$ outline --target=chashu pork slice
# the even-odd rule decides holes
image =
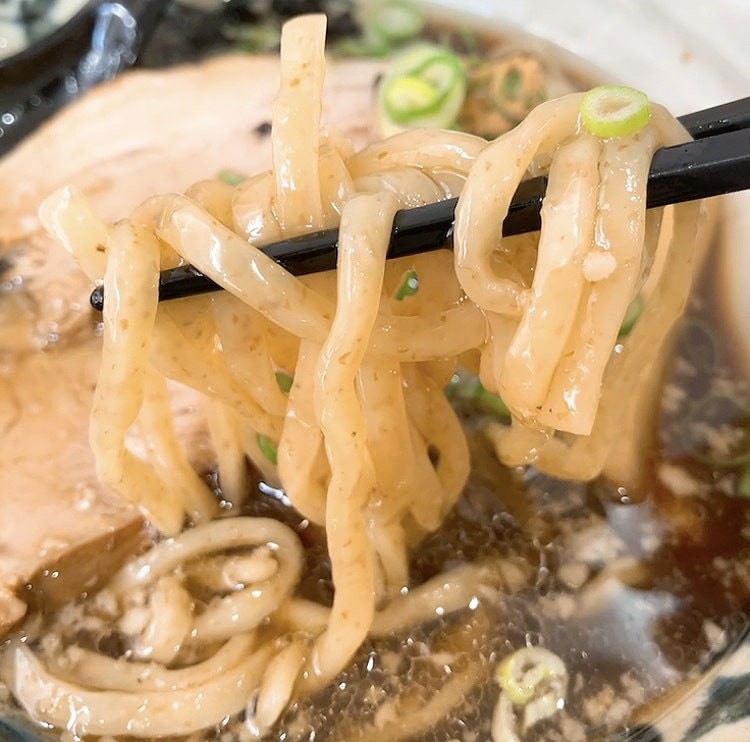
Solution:
[[[131,553],[142,548],[148,539],[142,515],[98,484],[88,443],[88,419],[99,362],[98,318],[88,307],[89,284],[70,256],[42,232],[36,213],[40,202],[58,187],[72,183],[88,196],[97,212],[109,222],[128,215],[131,209],[153,194],[179,191],[226,168],[251,174],[271,167],[269,124],[279,77],[278,58],[233,55],[163,71],[137,71],[94,90],[56,117],[0,161],[0,635],[21,620],[29,605],[49,609],[85,590],[93,589]],[[381,70],[380,63],[361,60],[328,65],[323,120],[363,145],[370,139],[373,83]],[[174,400],[178,425],[193,462],[200,468],[213,465],[194,396],[182,389]]]

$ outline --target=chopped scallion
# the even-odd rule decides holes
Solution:
[[[581,100],[580,110],[583,126],[593,135],[604,138],[624,137],[633,134],[647,125],[650,119],[650,105],[648,97],[643,93],[635,89],[623,86],[611,85],[604,85],[589,90]]]
[[[481,383],[478,377],[471,373],[459,368],[454,374],[444,391],[448,399],[464,400],[472,402],[479,411],[492,415],[504,422],[510,422],[511,418],[510,410],[500,397],[486,390]]]
[[[288,393],[292,387],[293,381],[293,377],[289,374],[285,372],[276,372],[275,377],[277,381],[278,385],[283,392]]]
[[[367,20],[375,33],[389,43],[399,44],[420,35],[424,26],[425,18],[422,9],[415,3],[408,0],[382,0],[373,4],[369,11]]]
[[[618,338],[624,338],[631,332],[643,311],[643,299],[638,295],[635,300],[630,305],[627,310],[618,334]]]
[[[526,647],[518,650],[503,660],[498,666],[496,672],[496,678],[501,687],[513,704],[520,705],[525,705],[540,693],[540,686],[548,683],[558,686],[556,695],[564,695],[565,685],[567,681],[567,671],[564,663],[557,655],[542,647]]]
[[[452,50],[433,44],[424,43],[409,48],[396,57],[390,69],[379,84],[378,114],[382,133],[387,136],[409,128],[426,127],[448,128],[454,124],[466,94],[466,76],[460,60]]]
[[[479,406],[482,410],[491,414],[504,421],[509,422],[511,418],[511,414],[509,408],[499,396],[487,391],[479,382],[476,396]]]
[[[277,465],[277,449],[275,444],[266,436],[258,433],[257,438],[257,442],[261,452],[272,464]]]
[[[222,34],[235,45],[237,49],[250,53],[272,52],[279,48],[281,31],[279,22],[271,20],[263,23],[228,23],[222,29]]]
[[[389,116],[394,122],[408,124],[414,117],[424,115],[434,112],[440,101],[439,92],[426,81],[416,76],[409,75],[393,80],[385,90],[384,99],[385,106]]]
[[[228,169],[223,169],[216,175],[217,179],[229,185],[235,186],[245,181],[246,180],[246,176]]]
[[[413,269],[408,269],[405,274],[401,284],[395,296],[396,301],[403,301],[406,297],[415,295],[418,291],[419,287],[419,280],[417,271]]]

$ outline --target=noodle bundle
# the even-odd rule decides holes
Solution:
[[[469,450],[460,422],[442,391],[461,361],[509,405],[513,424],[488,430],[503,463],[528,464],[562,478],[591,479],[606,470],[624,405],[617,390],[635,388],[684,303],[690,286],[699,205],[675,207],[673,240],[659,240],[662,213],[645,213],[646,180],[653,151],[684,140],[687,134],[663,108],[654,105],[651,124],[631,136],[602,141],[580,128],[578,94],[541,104],[516,128],[492,143],[464,133],[415,129],[356,152],[341,134],[320,127],[326,17],[302,16],[284,25],[281,49],[281,87],[273,109],[273,169],[231,187],[215,179],[195,184],[185,195],[156,196],[111,228],[100,222],[79,192],[67,187],[48,199],[41,212],[45,226],[72,252],[92,281],[105,283],[104,345],[89,433],[103,484],[143,509],[166,539],[123,569],[96,600],[101,621],[116,621],[129,645],[128,657],[118,659],[72,644],[60,624],[57,641],[35,651],[16,641],[3,652],[2,670],[15,696],[35,719],[79,735],[159,736],[194,732],[245,710],[245,726],[257,737],[268,732],[292,698],[324,686],[344,668],[369,634],[384,634],[468,604],[479,585],[503,581],[488,565],[469,565],[409,592],[409,550],[438,528],[456,502],[469,475]],[[213,494],[189,465],[172,425],[167,378],[201,392],[229,514],[241,507],[248,491],[247,456],[271,484],[279,484],[302,517],[325,527],[335,592],[331,608],[294,596],[304,554],[295,532],[273,519],[218,516]],[[453,249],[396,261],[385,261],[395,211],[459,195]],[[297,278],[264,254],[262,244],[339,224],[339,263],[336,272]],[[539,234],[500,239],[502,222],[519,181],[542,171],[550,178]],[[159,271],[189,262],[225,289],[219,294],[158,304]],[[640,295],[646,309],[628,338],[617,338],[628,307]],[[396,299],[408,268],[420,276],[417,294]],[[133,425],[146,443],[143,456],[128,448]]]

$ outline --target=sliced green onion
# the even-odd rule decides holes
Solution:
[[[285,372],[280,372],[275,373],[276,380],[279,387],[283,392],[288,393],[293,385],[293,377],[289,374]]]
[[[216,175],[217,179],[223,182],[233,186],[237,185],[243,182],[247,179],[244,175],[228,169],[223,169]]]
[[[496,678],[501,687],[513,704],[520,705],[525,705],[540,693],[540,686],[548,681],[552,684],[560,685],[559,692],[564,694],[564,686],[567,681],[567,671],[564,663],[557,655],[542,647],[526,647],[518,650],[503,660],[498,666],[496,672]]]
[[[266,436],[258,433],[257,438],[257,442],[261,452],[272,464],[277,465],[277,449],[275,444]]]
[[[623,86],[605,85],[590,89],[584,96],[579,107],[583,125],[590,133],[603,138],[623,137],[635,133],[647,125],[650,119],[650,105],[648,97],[643,93],[635,89]]]
[[[425,19],[422,9],[415,3],[408,0],[383,0],[371,6],[366,18],[374,33],[389,43],[399,44],[419,36],[424,27]]]
[[[417,271],[413,269],[408,269],[405,274],[401,284],[395,296],[396,301],[403,301],[406,297],[415,295],[418,291],[419,287],[419,280]]]
[[[281,33],[279,22],[271,21],[263,23],[234,23],[226,24],[222,29],[222,34],[229,40],[233,42],[237,49],[251,53],[268,52],[278,50]]]
[[[413,122],[438,113],[454,86],[464,78],[458,57],[451,53],[445,53],[438,47],[420,47],[413,56],[409,54],[403,61],[409,61],[410,69],[401,68],[400,62],[395,65],[394,70],[404,69],[402,73],[388,76],[383,85],[383,100],[388,114],[393,121],[400,124],[409,124]],[[455,112],[451,117],[451,123],[455,118]]]
[[[394,80],[387,86],[384,96],[385,107],[391,119],[399,123],[409,123],[414,117],[431,113],[439,106],[440,99],[439,94],[429,83],[416,76],[405,76]]]
[[[618,334],[618,338],[625,338],[632,330],[642,313],[644,306],[642,296],[638,296],[630,305],[627,310]]]
[[[488,413],[493,415],[506,422],[510,422],[511,418],[511,414],[509,408],[499,396],[487,391],[479,382],[476,396],[480,409]]]
[[[479,379],[476,375],[464,369],[459,367],[453,375],[445,388],[444,392],[449,398],[453,398],[472,401],[476,399],[480,388],[483,388]]]
[[[378,99],[378,117],[383,135],[387,136],[409,128],[424,127],[450,128],[454,123],[466,95],[466,76],[460,60],[450,49],[433,44],[419,44],[409,48],[396,57],[390,69],[379,84]]]
[[[510,410],[500,397],[486,390],[477,376],[462,369],[458,369],[443,391],[449,399],[465,400],[474,403],[479,410],[492,415],[504,422],[510,422],[511,418]]]

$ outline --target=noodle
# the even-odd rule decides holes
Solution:
[[[58,674],[74,677],[80,684],[101,689],[134,692],[176,690],[206,683],[229,668],[237,665],[243,657],[253,650],[255,642],[251,633],[231,638],[218,651],[205,661],[187,668],[173,670],[165,669],[160,663],[135,663],[122,660],[116,660],[88,650],[75,647],[54,660]]]
[[[623,139],[602,141],[579,129],[580,94],[542,104],[511,132],[493,142],[458,132],[414,129],[358,152],[338,133],[321,131],[325,16],[298,17],[284,25],[281,48],[281,86],[273,110],[273,168],[232,187],[213,179],[197,183],[185,193],[151,198],[127,219],[107,228],[79,192],[66,187],[43,205],[41,219],[94,281],[103,281],[106,294],[102,362],[89,428],[99,479],[145,512],[165,538],[114,575],[104,593],[126,643],[127,657],[112,658],[74,644],[62,618],[53,619],[52,639],[42,648],[13,642],[2,652],[2,672],[14,695],[35,720],[79,734],[149,737],[192,733],[243,711],[245,728],[255,737],[267,733],[293,699],[322,687],[343,670],[368,636],[384,636],[475,602],[483,587],[502,584],[501,565],[459,565],[417,587],[409,585],[409,552],[441,525],[464,489],[471,468],[467,437],[443,390],[459,362],[470,365],[512,411],[512,425],[491,424],[486,430],[503,463],[532,464],[553,475],[587,480],[603,472],[613,449],[622,412],[621,392],[645,381],[648,353],[662,345],[689,292],[700,206],[675,208],[673,243],[659,243],[660,214],[645,215],[646,182],[652,154],[660,146],[682,141],[686,134],[660,106],[646,128]],[[273,519],[217,516],[211,492],[191,467],[173,428],[167,378],[201,392],[229,515],[243,504],[249,489],[246,456],[270,483],[280,485],[301,516],[325,529],[335,591],[331,608],[295,595],[303,563],[302,545],[294,531]],[[453,251],[386,261],[394,214],[400,209],[459,195]],[[337,271],[298,279],[261,251],[263,243],[339,223]],[[531,171],[549,175],[540,234],[501,239],[502,224],[517,185]],[[189,262],[225,289],[225,293],[158,304],[159,270]],[[414,734],[456,705],[479,678],[476,668],[451,680],[427,705],[391,727],[396,739]],[[644,313],[627,339],[617,340],[624,315],[642,289],[646,297]],[[419,273],[419,291],[411,297],[397,296],[407,269]],[[145,458],[127,448],[133,425],[145,440]]]
[[[257,689],[270,654],[270,647],[261,648],[235,666],[201,684],[184,689],[150,692],[93,691],[58,679],[48,673],[30,651],[22,647],[14,647],[13,651],[14,694],[31,714],[59,728],[66,729],[78,735],[128,735],[147,738],[188,733],[210,726],[218,720],[236,713],[245,706],[251,694]]]
[[[329,626],[317,641],[313,660],[315,674],[328,679],[347,663],[366,635],[374,614],[375,575],[372,545],[368,538],[363,511],[376,493],[376,479],[372,460],[367,450],[364,417],[355,387],[356,372],[364,357],[378,308],[392,221],[399,204],[390,193],[360,195],[348,202],[342,215],[339,249],[338,308],[326,345],[322,349],[317,370],[318,384],[314,390],[316,413],[324,438],[331,472],[326,498],[326,528],[336,591]]]

